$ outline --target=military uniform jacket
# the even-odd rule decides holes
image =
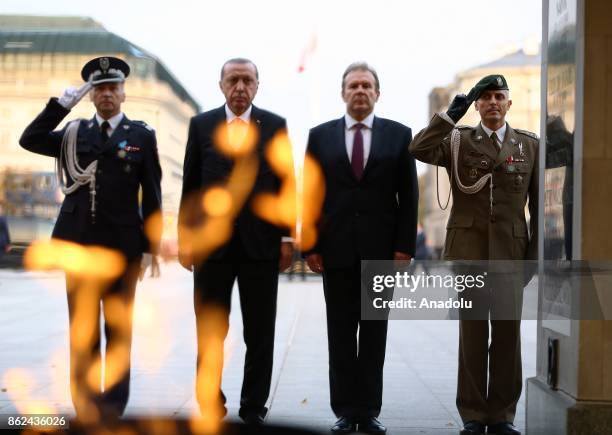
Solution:
[[[157,246],[150,246],[142,224],[154,213],[161,210],[161,169],[158,156],[155,133],[143,122],[129,120],[125,115],[105,144],[95,117],[90,120],[81,120],[77,136],[77,157],[80,167],[85,168],[94,160],[98,161],[96,176],[96,215],[93,221],[91,214],[91,200],[88,183],[65,197],[51,237],[83,244],[96,244],[121,251],[130,261],[145,252],[157,252]],[[58,131],[53,131],[69,112],[53,97],[45,108],[25,130],[20,140],[21,147],[36,153],[58,158],[65,129]],[[142,206],[139,201],[139,189],[142,188]],[[68,177],[68,186],[73,183]],[[160,240],[157,234],[154,239]]]
[[[466,194],[460,190],[453,174],[452,185],[453,204],[448,222],[443,258],[449,260],[537,260],[538,198],[538,137],[532,133],[512,128],[508,125],[501,149],[489,138],[480,125],[475,127],[459,126],[460,146],[458,157],[458,174],[464,186],[469,186],[488,173],[492,174],[493,191],[491,202],[489,182],[476,194]],[[411,153],[420,161],[445,167],[450,177],[452,168],[450,139],[454,124],[439,115],[434,115],[429,125],[416,135],[409,148]],[[528,232],[525,213],[527,200],[529,204],[530,223]]]

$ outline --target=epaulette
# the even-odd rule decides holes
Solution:
[[[138,120],[132,121],[134,124],[144,128],[151,132],[152,132],[156,131],[149,125],[146,122]]]
[[[530,137],[536,140],[539,140],[539,136],[536,134],[527,130],[515,129],[516,132]]]

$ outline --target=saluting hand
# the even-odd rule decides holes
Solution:
[[[87,82],[82,86],[80,88],[70,87],[64,90],[62,96],[58,99],[58,103],[68,110],[72,109],[83,97],[92,87],[91,83]]]
[[[473,100],[470,100],[470,98],[464,94],[457,94],[454,98],[449,107],[446,113],[452,120],[456,123],[463,117],[469,108]]]
[[[488,81],[481,81],[471,89],[467,96],[464,94],[459,94],[455,96],[446,113],[452,120],[456,123],[465,115],[471,104],[479,98],[482,93],[490,84]]]

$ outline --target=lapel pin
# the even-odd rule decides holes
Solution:
[[[521,157],[524,156],[523,146],[522,142],[519,142],[518,144],[519,150],[519,154]]]
[[[126,130],[127,130],[131,127],[130,126],[126,124],[122,126],[124,127],[123,128]]]
[[[88,125],[88,128],[92,128],[94,123],[92,122],[94,121],[90,121]]]
[[[511,138],[511,142],[512,144],[516,144],[516,140],[513,138]]]

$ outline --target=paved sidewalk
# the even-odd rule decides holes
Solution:
[[[72,413],[68,384],[68,325],[63,276],[58,273],[31,273],[0,270],[0,414],[14,413],[28,405],[41,405],[59,413]],[[162,266],[162,277],[158,279],[147,278],[138,287],[135,312],[132,364],[132,390],[127,411],[128,415],[192,415],[198,412],[194,391],[196,345],[191,276],[175,264]],[[456,321],[392,321],[389,326],[382,419],[389,429],[389,434],[458,434],[460,421],[455,406],[455,394],[457,363],[458,325]],[[272,392],[268,422],[298,424],[327,431],[334,419],[329,406],[325,313],[320,279],[312,278],[305,282],[297,280],[291,283],[283,276],[280,283]],[[228,398],[229,418],[237,419],[244,355],[239,301],[234,291],[231,326],[226,345],[223,387]],[[536,321],[523,321],[523,374],[525,378],[535,375]],[[518,407],[517,426],[524,429],[524,394]]]

